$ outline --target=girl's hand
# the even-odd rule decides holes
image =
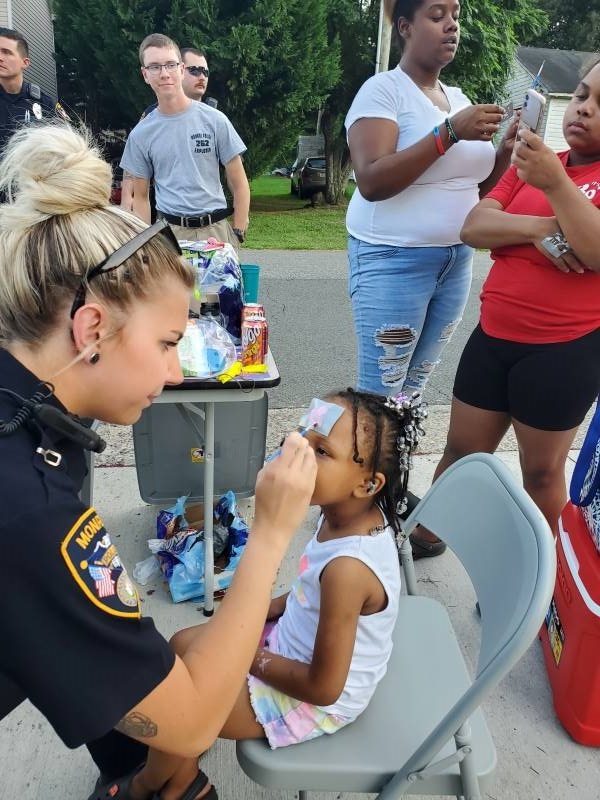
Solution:
[[[555,189],[565,180],[569,180],[557,155],[548,147],[538,135],[526,129],[522,129],[513,151],[512,162],[516,168],[518,177],[527,183],[545,192]]]
[[[252,528],[253,536],[267,537],[274,543],[286,547],[305,516],[314,490],[317,468],[314,452],[306,439],[296,432],[292,432],[286,439],[277,458],[265,465],[258,475],[256,485],[254,522]]]
[[[504,114],[503,108],[496,104],[480,104],[467,107],[458,112],[450,118],[451,124],[459,139],[470,140],[490,141],[498,130]]]
[[[536,232],[531,242],[556,268],[565,273],[573,272],[580,273],[584,272],[585,268],[572,252],[566,253],[559,258],[553,257],[541,244],[542,240],[547,237],[561,232],[556,217],[537,217]]]
[[[519,109],[515,113],[499,145],[498,149],[510,154],[513,150],[516,142],[516,137],[521,113]]]

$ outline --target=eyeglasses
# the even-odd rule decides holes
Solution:
[[[153,63],[143,67],[145,70],[152,75],[160,75],[163,68],[168,72],[174,72],[180,64],[182,62],[171,61],[164,64]]]
[[[185,66],[185,70],[189,72],[192,76],[197,77],[203,75],[208,78],[210,72],[208,67],[200,66]]]
[[[101,274],[113,271],[119,267],[157,235],[162,235],[167,245],[179,255],[183,255],[178,241],[168,222],[164,219],[160,219],[120,247],[87,272],[76,292],[69,317],[73,319],[76,313],[85,303],[86,290],[91,280]]]

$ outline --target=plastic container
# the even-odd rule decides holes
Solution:
[[[258,303],[259,291],[260,269],[259,265],[250,264],[241,264],[240,266],[242,271],[244,291],[244,303]]]
[[[140,494],[144,501],[151,504],[172,505],[179,496],[189,493],[189,502],[203,501],[204,472],[204,442],[202,438],[203,419],[195,413],[194,418],[198,433],[193,429],[174,404],[157,403],[144,410],[141,419],[132,427],[138,483]],[[215,403],[215,425],[214,496],[216,500],[230,489],[239,497],[253,496],[257,474],[263,465],[265,456],[268,402],[266,393],[262,398],[251,401]],[[196,407],[203,408],[203,403],[194,403]]]
[[[600,556],[592,540],[580,510],[568,502],[561,516],[557,546],[557,578],[553,600],[541,633],[543,652],[552,690],[554,708],[559,719],[574,740],[586,745],[600,746]]]

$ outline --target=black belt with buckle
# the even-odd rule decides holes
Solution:
[[[157,212],[158,217],[164,219],[171,224],[187,228],[199,228],[209,226],[226,218],[233,214],[233,208],[227,207],[228,208],[219,209],[196,216],[178,216],[165,213],[161,211]]]

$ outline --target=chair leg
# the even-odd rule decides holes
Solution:
[[[481,800],[481,796],[479,784],[475,768],[475,761],[472,749],[472,737],[470,724],[468,719],[459,729],[455,735],[455,740],[457,749],[465,747],[471,748],[471,750],[461,761],[459,766],[463,791],[463,796],[464,800]]]
[[[409,595],[418,595],[417,581],[412,554],[412,550],[409,538],[408,536],[403,536],[400,547],[400,555],[405,581],[407,593]]]
[[[298,800],[308,800],[308,792],[305,790],[299,790],[298,795]]]

